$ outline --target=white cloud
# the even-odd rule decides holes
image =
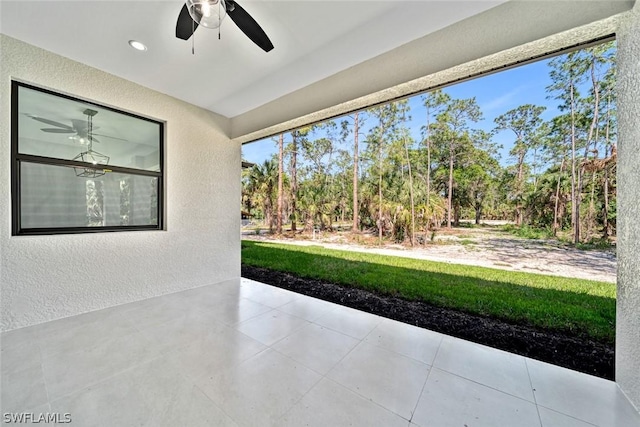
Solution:
[[[510,91],[498,97],[491,100],[480,105],[480,108],[485,114],[492,115],[491,113],[497,110],[505,110],[500,112],[506,112],[507,109],[511,109],[515,99],[523,92],[526,87],[527,86],[523,85],[517,87]]]

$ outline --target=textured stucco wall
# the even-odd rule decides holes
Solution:
[[[618,71],[617,76],[619,133],[618,142],[618,167],[617,172],[618,188],[617,236],[618,252],[617,325],[616,336],[616,380],[621,388],[635,405],[640,410],[640,158],[638,154],[640,150],[640,3],[637,3],[632,12],[626,15],[618,32]]]
[[[0,35],[0,236],[1,330],[8,330],[132,301],[217,282],[240,275],[239,203],[240,197],[240,144],[229,141],[229,120],[207,111],[122,79],[5,36]],[[132,112],[166,121],[165,171],[166,175],[166,231],[148,231],[46,236],[11,236],[10,187],[10,78],[20,80]]]

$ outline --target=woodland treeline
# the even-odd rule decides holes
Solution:
[[[285,225],[293,231],[334,228],[337,223],[350,225],[353,231],[374,231],[380,239],[415,242],[417,237],[438,228],[456,226],[461,219],[505,219],[514,221],[517,226],[545,229],[554,236],[560,233],[573,243],[604,241],[616,234],[616,154],[615,46],[612,42],[556,56],[548,64],[551,83],[546,89],[547,98],[558,107],[559,115],[544,121],[545,106],[524,104],[495,117],[493,131],[480,130],[478,123],[484,115],[474,98],[454,99],[441,89],[420,96],[426,111],[412,121],[422,121],[421,136],[418,141],[410,135],[411,112],[407,99],[357,112],[343,118],[299,129],[275,138],[280,153],[268,160],[243,171],[243,211],[260,220],[273,232],[281,233]],[[513,137],[508,158],[501,161],[494,135],[506,131]]]

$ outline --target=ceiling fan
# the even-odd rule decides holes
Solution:
[[[183,40],[188,40],[193,34],[199,25],[209,28],[219,28],[225,16],[228,15],[246,36],[266,52],[268,52],[273,49],[273,45],[264,31],[256,21],[234,0],[188,0],[182,8],[178,17],[176,28],[176,37]]]
[[[71,125],[72,126],[49,119],[29,114],[25,114],[29,117],[35,120],[56,127],[50,128],[41,128],[41,131],[49,133],[75,133],[75,135],[69,137],[69,139],[75,140],[84,145],[93,142],[101,143],[95,136],[105,137],[118,140],[127,141],[126,139],[119,138],[107,135],[93,133],[92,129],[99,129],[96,127],[92,126],[92,117],[99,113],[95,110],[90,109],[86,109],[82,112],[87,116],[87,120],[75,119],[70,119]]]

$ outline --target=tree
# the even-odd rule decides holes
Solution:
[[[283,146],[284,135],[280,134],[278,142],[278,147],[279,151],[278,156],[278,186],[277,209],[277,227],[276,231],[278,235],[282,233],[283,217],[283,181],[284,177],[283,166],[283,161],[284,155],[283,150],[284,144]]]
[[[463,217],[505,219],[514,217],[517,223],[552,229],[557,234],[570,227],[575,242],[599,236],[608,237],[615,231],[615,182],[616,154],[615,67],[612,44],[559,56],[550,62],[551,85],[547,89],[550,97],[558,100],[560,113],[547,122],[543,122],[544,107],[526,104],[510,110],[496,118],[494,133],[480,132],[473,124],[483,117],[475,99],[454,99],[441,90],[424,95],[421,100],[426,110],[421,121],[421,138],[415,142],[405,120],[410,112],[407,101],[392,103],[356,113],[341,120],[339,129],[331,122],[291,132],[291,142],[282,141],[286,165],[281,165],[280,153],[272,160],[279,163],[277,175],[281,180],[270,203],[265,187],[252,180],[250,171],[243,175],[243,206],[267,218],[272,228],[279,216],[291,219],[292,231],[302,220],[307,231],[313,228],[332,229],[335,221],[347,222],[352,231],[364,229],[375,233],[380,244],[385,238],[416,243],[416,233],[444,225],[451,227]],[[497,130],[511,136],[510,164],[502,168],[494,141]],[[363,117],[372,118],[365,128]]]
[[[359,178],[358,173],[358,165],[359,161],[358,156],[358,149],[359,127],[360,124],[359,119],[359,112],[355,111],[353,121],[354,125],[353,134],[354,138],[353,161],[353,220],[352,231],[355,232],[359,231],[359,224],[358,213],[359,209],[358,204],[358,182]]]
[[[313,131],[325,136],[312,140],[306,137],[300,140],[301,151],[306,164],[302,171],[304,175],[305,185],[301,187],[301,200],[305,218],[305,229],[310,230],[317,224],[323,229],[332,227],[333,218],[337,204],[332,194],[334,157],[336,143],[334,133],[337,127],[335,122],[329,121],[315,127]]]
[[[555,98],[562,101],[562,104],[558,107],[563,111],[569,110],[570,135],[571,177],[571,199],[572,203],[571,222],[573,228],[576,229],[576,194],[577,172],[576,146],[577,142],[576,131],[576,98],[578,97],[577,86],[580,82],[580,71],[578,70],[579,50],[568,54],[557,57],[550,62],[551,71],[549,75],[553,84],[547,87],[548,92],[557,92]]]
[[[388,147],[390,146],[395,131],[401,120],[405,119],[409,110],[408,102],[405,100],[391,103],[369,109],[368,114],[377,120],[377,124],[370,130],[367,139],[367,146],[370,158],[374,158],[377,168],[378,186],[378,212],[376,224],[378,230],[379,244],[382,245],[382,238],[384,233],[385,223],[383,216],[383,178],[385,174],[385,159]]]
[[[453,205],[454,167],[457,157],[462,147],[470,144],[469,126],[469,122],[478,122],[482,117],[482,113],[474,98],[465,99],[455,99],[448,101],[443,112],[438,115],[436,119],[436,125],[438,130],[442,135],[448,147],[448,160],[449,166],[447,208],[448,206],[447,219],[447,227],[451,229],[451,217]]]
[[[254,207],[254,199],[255,187],[254,189],[255,182],[251,178],[251,168],[243,168],[241,173],[242,185],[242,205],[247,213],[251,215]]]
[[[600,129],[607,124],[601,119],[600,110],[603,102],[601,92],[610,85],[603,82],[615,71],[613,43],[606,43],[564,55],[555,59],[550,62],[552,84],[546,89],[562,102],[559,107],[562,111],[568,111],[571,125],[570,129],[571,153],[571,194],[573,239],[574,243],[579,243],[581,239],[581,204],[584,187],[584,165],[592,161],[597,160],[599,135],[607,132]],[[584,97],[580,95],[579,89],[586,86],[590,94]],[[579,149],[583,150],[582,158],[578,154]],[[594,173],[592,177],[592,183],[596,177]]]
[[[289,155],[290,161],[289,165],[290,181],[291,213],[290,217],[291,225],[291,232],[297,232],[297,223],[298,213],[297,209],[298,191],[298,166],[297,162],[298,156],[298,150],[299,144],[304,140],[306,144],[306,139],[315,126],[302,127],[291,132],[292,139],[286,150]]]
[[[295,233],[297,230],[297,193],[298,189],[297,174],[297,163],[298,139],[300,136],[300,130],[291,131],[292,140],[290,148],[290,171],[291,179],[290,183],[291,203],[291,231]]]
[[[496,183],[501,170],[498,160],[499,156],[497,152],[498,147],[490,141],[492,135],[483,131],[477,131],[473,133],[474,145],[465,155],[466,159],[464,167],[460,168],[461,192],[466,193],[466,199],[469,207],[473,208],[475,224],[479,224],[482,217],[486,201],[495,191]]]
[[[413,178],[410,158],[409,153],[409,149],[408,136],[405,136],[402,138],[405,150],[409,181],[410,202],[411,216],[411,229],[410,242],[413,247],[415,240],[415,206],[414,195]]]
[[[358,195],[359,179],[359,144],[360,130],[364,121],[364,113],[356,111],[352,116],[348,116],[346,117],[352,121],[352,128],[350,129],[348,120],[343,120],[341,124],[342,128],[342,139],[346,140],[350,133],[353,135],[353,161],[352,184],[352,209],[353,213],[352,232],[359,232],[360,228]]]
[[[603,239],[608,239],[612,232],[612,225],[610,215],[610,190],[612,182],[615,181],[615,170],[617,158],[615,140],[616,132],[615,97],[613,95],[615,84],[615,68],[613,65],[605,76],[601,84],[604,95],[603,100],[605,112],[604,117],[604,139],[603,143],[604,153],[604,159],[609,161],[604,169],[602,194],[603,192]],[[615,216],[615,208],[613,211]]]
[[[516,225],[520,226],[523,222],[524,203],[525,169],[526,157],[530,150],[536,149],[540,147],[542,120],[541,115],[545,109],[545,107],[526,104],[513,109],[498,117],[493,121],[497,124],[496,131],[509,130],[513,132],[515,136],[515,141],[513,147],[510,152],[510,155],[515,157],[517,170],[514,196],[516,215]]]
[[[273,204],[274,190],[276,186],[277,179],[277,168],[275,159],[263,161],[263,164],[257,164],[252,167],[249,180],[253,182],[251,186],[254,192],[255,197],[257,201],[262,207],[266,224],[268,225],[270,232],[273,232],[274,221],[273,208]]]
[[[353,157],[350,151],[343,149],[337,149],[334,162],[335,170],[333,174],[332,186],[328,189],[331,195],[336,204],[335,216],[344,224],[349,213],[352,209],[353,181]]]
[[[571,117],[567,114],[563,114],[555,117],[545,124],[548,132],[542,142],[542,149],[545,162],[550,166],[543,176],[544,179],[555,182],[555,191],[552,197],[553,203],[553,221],[551,224],[552,230],[554,237],[563,227],[564,221],[563,217],[569,202],[571,193],[570,182],[567,190],[565,181],[571,176],[566,176],[568,163],[570,158],[571,136]]]
[[[598,152],[597,147],[600,122],[601,92],[603,88],[602,81],[602,68],[606,69],[604,75],[613,70],[613,56],[610,43],[592,47],[584,50],[585,55],[583,68],[587,71],[591,85],[590,94],[584,101],[585,106],[587,111],[583,113],[586,118],[591,118],[585,144],[583,158],[578,171],[578,179],[576,197],[576,226],[574,234],[574,240],[577,244],[581,239],[580,209],[584,184],[584,173],[588,165],[593,173],[592,180],[591,202],[589,206],[587,226],[590,230],[593,221],[588,220],[593,219],[595,182],[596,172],[600,170],[597,160]],[[589,153],[596,154],[589,159]]]
[[[422,97],[423,103],[426,109],[426,124],[421,128],[423,136],[423,144],[426,150],[426,206],[428,210],[432,204],[431,189],[431,170],[432,166],[431,162],[432,132],[438,128],[432,130],[432,121],[434,117],[437,117],[451,100],[450,96],[441,90],[437,90],[427,94]]]

